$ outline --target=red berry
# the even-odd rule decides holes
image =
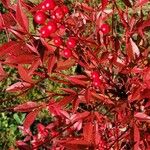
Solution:
[[[46,14],[42,11],[37,11],[34,17],[34,21],[39,24],[44,24],[47,18]]]
[[[76,46],[76,42],[75,38],[71,37],[70,36],[66,43],[67,47],[70,48],[74,48]]]
[[[110,31],[110,26],[107,24],[102,24],[100,28],[100,29],[103,33],[104,34],[108,34]]]
[[[97,71],[93,71],[91,74],[92,79],[93,79],[96,80],[94,79],[99,79],[99,72]]]
[[[64,14],[64,13],[62,9],[60,8],[62,7],[58,7],[54,12],[54,15],[59,22],[62,18],[63,20]]]
[[[54,33],[57,29],[57,25],[54,21],[50,21],[47,23],[47,27],[49,34]]]
[[[70,58],[72,55],[72,51],[69,49],[67,48],[63,50],[63,56],[67,58]]]
[[[61,8],[64,13],[67,14],[69,11],[68,7],[66,5],[62,5]]]
[[[43,26],[40,30],[41,37],[45,38],[49,36],[49,32],[47,26]]]
[[[97,88],[99,88],[101,84],[101,80],[99,79],[94,79],[93,82],[93,86]]]
[[[46,0],[42,3],[41,8],[43,10],[53,10],[54,9],[56,5],[54,0]]]
[[[62,41],[61,37],[58,36],[53,38],[54,42],[55,45],[59,47],[60,46],[62,45]]]

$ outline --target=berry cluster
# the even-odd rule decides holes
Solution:
[[[92,83],[94,87],[99,88],[101,84],[100,75],[98,71],[94,71],[91,73],[91,77],[93,81]]]
[[[34,18],[35,23],[40,24],[38,25],[42,25],[40,29],[40,36],[44,38],[48,38],[49,37],[58,30],[59,26],[61,25],[60,23],[65,16],[69,11],[68,7],[66,5],[62,5],[60,6],[56,5],[55,1],[53,0],[44,0],[44,1],[40,3],[38,8],[40,9],[35,13]]]
[[[56,47],[61,47],[62,49],[62,46],[65,45],[65,49],[63,47],[62,56],[66,58],[70,58],[72,55],[72,49],[75,48],[76,44],[76,41],[74,37],[69,37],[66,42],[65,44],[64,44],[63,39],[62,37],[55,32],[60,29],[61,29],[62,26],[61,23],[65,16],[66,15],[68,14],[69,10],[67,6],[66,5],[62,5],[60,6],[56,5],[55,1],[53,0],[46,0],[39,4],[39,10],[35,13],[34,18],[35,23],[41,25],[40,30],[40,36],[43,38],[47,38],[51,37],[53,40],[53,42]]]

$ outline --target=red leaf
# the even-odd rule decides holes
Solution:
[[[16,18],[21,27],[22,27],[23,31],[28,32],[29,28],[27,27],[29,26],[28,19],[24,12],[23,13],[23,9],[21,5],[21,0],[18,0],[16,11]]]
[[[91,99],[92,94],[91,96],[91,90],[88,88],[85,93],[85,98],[87,103],[89,103]]]
[[[25,54],[27,55],[23,54],[25,55],[15,56],[11,56],[7,57],[6,62],[5,60],[6,63],[15,64],[30,64],[34,61],[37,60],[38,57],[32,54]]]
[[[12,14],[8,12],[9,13],[2,14],[3,19],[5,26],[6,27],[15,26],[16,24],[16,22],[13,15]]]
[[[106,7],[108,3],[108,0],[102,0],[102,9],[103,11]]]
[[[87,82],[83,80],[87,79],[86,76],[77,75],[75,76],[68,77],[68,80],[73,84],[84,86],[86,86]]]
[[[16,143],[17,147],[21,150],[32,150],[32,149],[29,145],[24,142],[20,141],[16,141]]]
[[[90,112],[86,111],[85,112],[76,114],[76,116],[71,120],[74,122],[79,121],[77,120],[83,119],[89,116],[90,114]]]
[[[48,73],[51,74],[55,64],[56,64],[57,59],[56,58],[53,54],[52,56],[50,56],[48,63]]]
[[[105,95],[101,94],[100,94],[93,92],[91,92],[91,93],[93,97],[94,98],[100,100],[100,101],[105,103],[108,104],[115,104],[109,99],[110,98]]]
[[[30,69],[28,73],[30,75],[32,75],[34,72],[38,67],[41,63],[40,58],[39,60],[35,60],[31,65]]]
[[[4,70],[0,62],[0,81],[4,79],[6,76],[7,75]]]
[[[149,2],[149,0],[137,0],[135,6],[138,7],[142,6]]]
[[[150,123],[150,116],[149,116],[143,112],[137,112],[139,113],[135,113],[134,117],[141,121],[145,121]]]
[[[140,134],[139,129],[135,123],[134,125],[134,142],[135,142],[134,146],[134,150],[137,150],[141,148],[139,146],[140,142]]]
[[[129,60],[130,61],[131,61],[136,57],[134,56],[139,56],[140,55],[140,51],[138,47],[132,39],[133,38],[130,38],[126,46],[127,46],[126,49]]]
[[[93,137],[94,139],[93,134],[94,136],[93,131],[93,127],[94,127],[92,123],[90,122],[88,123],[86,123],[83,129],[83,133],[85,141],[86,141],[90,144],[93,143]]]
[[[65,92],[67,92],[67,93],[76,95],[77,94],[74,90],[67,88],[59,88]]]
[[[15,83],[10,86],[5,90],[8,92],[16,92],[20,91],[25,90],[31,87],[31,84],[26,82],[18,82],[16,83]]]
[[[69,95],[71,96],[65,96],[64,98],[59,101],[58,105],[61,106],[65,106],[71,102],[76,98],[74,95]]]
[[[30,112],[26,117],[23,124],[25,130],[29,131],[30,129],[30,127],[34,121],[39,111],[37,110]]]
[[[57,64],[57,70],[63,70],[68,69],[74,65],[75,65],[75,61],[72,59],[68,59],[64,61],[58,61]]]
[[[21,112],[30,112],[34,109],[38,107],[38,104],[35,102],[29,101],[29,102],[22,104],[21,104],[14,108],[14,111]]]
[[[21,67],[23,66],[19,64],[18,66],[18,70],[19,74],[24,81],[31,83],[33,83],[32,79],[29,75],[25,69],[26,68]]]
[[[8,42],[4,44],[0,47],[0,57],[15,49],[20,49],[22,45],[21,43],[13,41],[9,41],[11,42]]]

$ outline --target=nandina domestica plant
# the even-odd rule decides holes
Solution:
[[[10,108],[3,108],[2,111],[6,110],[18,112],[27,113],[23,125],[19,127],[24,136],[24,139],[16,141],[16,146],[22,150],[37,150],[39,149],[56,150],[127,150],[131,149],[138,150],[146,150],[150,149],[150,132],[149,128],[150,118],[150,56],[148,36],[150,21],[149,16],[143,14],[145,6],[150,4],[148,0],[139,0],[130,2],[129,0],[122,0],[122,6],[118,5],[118,0],[103,0],[99,3],[96,1],[92,3],[88,1],[68,3],[61,0],[44,0],[40,3],[36,5],[30,1],[19,0],[12,5],[9,0],[2,0],[3,5],[8,11],[4,14],[0,14],[0,29],[5,31],[7,38],[7,42],[0,47],[0,80],[5,80],[8,76],[7,72],[2,67],[9,66],[16,69],[18,73],[18,78],[16,82],[7,87],[6,92],[10,92],[17,98],[27,96],[30,90],[38,87],[43,93],[42,97],[37,99],[33,99]],[[46,110],[51,119],[46,125],[42,122],[34,124],[39,112]],[[52,85],[59,84],[59,90],[53,90],[47,86],[40,83],[47,82]],[[73,71],[68,72],[71,67]]]

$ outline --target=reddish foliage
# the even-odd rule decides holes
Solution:
[[[23,141],[19,140],[16,144],[19,149],[23,150],[36,150],[41,147],[50,150],[65,150],[82,150],[86,149],[95,150],[106,150],[113,149],[117,150],[136,149],[146,150],[150,149],[150,133],[149,129],[150,117],[150,82],[149,49],[148,40],[145,33],[150,25],[149,17],[143,16],[142,9],[140,14],[135,15],[135,11],[140,10],[142,6],[147,4],[149,0],[139,0],[135,2],[128,0],[123,0],[124,8],[119,7],[115,0],[112,1],[104,0],[96,7],[90,6],[89,2],[83,3],[76,2],[68,7],[62,1],[45,0],[37,6],[30,2],[22,0],[18,0],[17,4],[11,5],[9,0],[6,1],[2,0],[3,5],[9,10],[4,14],[0,14],[0,29],[7,32],[8,41],[0,47],[0,80],[4,80],[8,75],[2,66],[8,65],[17,69],[19,76],[19,80],[8,87],[5,92],[17,92],[20,96],[28,93],[29,90],[39,85],[38,83],[47,79],[61,85],[59,94],[53,91],[44,90],[46,97],[33,101],[27,102],[14,107],[14,111],[28,113],[21,128],[25,137]],[[53,118],[49,124],[40,123],[36,125],[37,133],[33,132],[31,128],[39,112],[44,109],[49,110],[49,115]],[[72,67],[77,68],[73,75],[63,72]],[[34,34],[30,29],[29,16],[33,17]],[[54,99],[59,95],[59,99]],[[68,10],[73,8],[73,11]],[[33,77],[38,76],[38,78]]]

